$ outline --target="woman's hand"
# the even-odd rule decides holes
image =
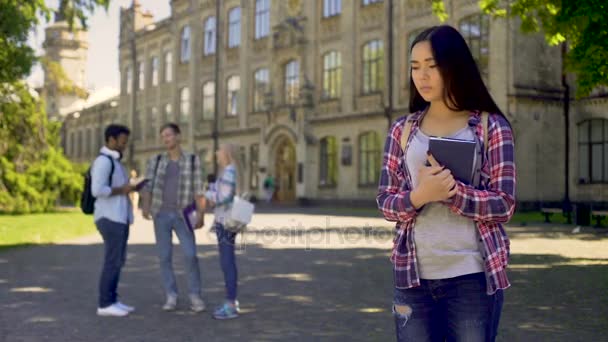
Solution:
[[[429,154],[427,159],[432,166],[420,168],[418,175],[419,185],[414,189],[410,195],[410,200],[417,209],[428,203],[433,202],[438,202],[446,200],[450,198],[456,194],[456,182],[450,170],[446,169],[437,162],[433,156]]]

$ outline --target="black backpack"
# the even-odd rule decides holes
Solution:
[[[81,195],[81,199],[80,204],[81,209],[84,214],[94,214],[94,206],[96,198],[92,195],[91,186],[92,181],[91,176],[91,168],[90,166],[84,177],[84,184],[83,191]],[[109,175],[108,183],[111,188],[111,182],[114,171],[114,163],[111,156],[106,155],[102,154],[110,160],[111,164],[111,171]]]

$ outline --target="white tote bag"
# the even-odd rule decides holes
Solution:
[[[235,196],[229,213],[226,218],[225,224],[225,228],[229,231],[236,233],[241,232],[246,229],[247,225],[251,222],[255,207],[254,204],[245,199],[244,196],[239,196]]]

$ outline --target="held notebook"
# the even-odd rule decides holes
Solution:
[[[431,137],[429,141],[429,151],[440,164],[444,166],[452,172],[454,178],[466,184],[472,184],[476,154],[476,142],[474,141],[435,137]]]

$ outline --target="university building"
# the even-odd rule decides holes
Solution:
[[[141,172],[149,158],[162,151],[158,130],[164,122],[179,122],[186,148],[197,153],[205,162],[206,173],[213,172],[212,156],[215,132],[219,143],[230,142],[240,145],[247,185],[252,192],[259,192],[264,178],[271,173],[277,180],[279,201],[374,203],[382,158],[384,140],[390,123],[408,112],[409,90],[409,46],[415,36],[425,28],[440,23],[426,0],[223,0],[217,10],[215,0],[171,0],[171,17],[158,22],[137,2],[121,11],[119,58],[121,81],[119,96],[93,107],[64,115],[64,139],[67,156],[76,161],[91,161],[102,142],[102,129],[108,122],[120,122],[133,128],[132,147],[128,157],[133,167]],[[559,206],[567,194],[571,201],[605,205],[608,200],[608,92],[600,88],[590,96],[565,103],[561,47],[548,47],[542,35],[523,35],[516,20],[494,20],[482,14],[476,1],[446,0],[449,19],[447,23],[459,29],[467,41],[495,100],[512,124],[515,134],[518,179],[517,196],[522,206]],[[572,97],[576,89],[574,78],[570,74],[566,79]]]

